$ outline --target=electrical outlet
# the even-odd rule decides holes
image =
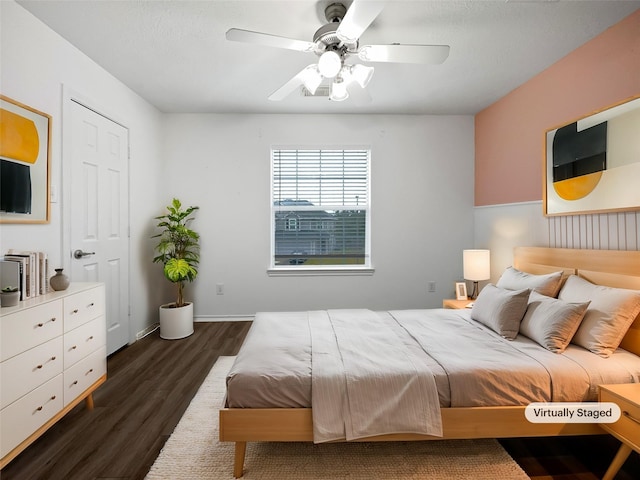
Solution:
[[[216,284],[216,295],[224,295],[224,284],[220,283]]]
[[[435,292],[436,292],[436,283],[435,281],[432,281],[428,282],[428,292],[432,293]]]

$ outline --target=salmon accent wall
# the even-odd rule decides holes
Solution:
[[[571,53],[476,115],[475,120],[475,206],[482,206],[542,200],[543,192],[544,134],[546,130],[568,123],[640,94],[640,9]]]

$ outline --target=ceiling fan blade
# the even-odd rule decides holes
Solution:
[[[308,66],[303,69],[286,83],[268,97],[269,100],[274,101],[280,101],[287,97],[293,92],[304,84],[304,76],[308,68],[314,66],[314,64]]]
[[[358,56],[362,61],[379,62],[409,63],[428,64],[441,64],[447,59],[450,49],[449,45],[408,45],[393,44],[389,45],[367,45],[360,48],[358,52]]]
[[[226,40],[235,41],[269,46],[305,52],[313,52],[315,47],[314,43],[263,33],[233,28],[226,31]]]
[[[352,43],[356,42],[373,21],[380,13],[384,7],[384,2],[375,2],[354,0],[340,23],[336,32],[339,39],[346,43]]]

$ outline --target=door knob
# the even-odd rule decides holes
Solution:
[[[85,252],[79,249],[76,249],[73,254],[74,258],[78,259],[82,259],[83,257],[90,256],[95,254],[95,252]]]

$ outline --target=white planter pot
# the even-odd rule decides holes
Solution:
[[[177,308],[169,308],[169,304],[161,305],[159,309],[160,329],[160,338],[172,340],[184,338],[194,333],[193,320],[193,303],[187,303],[185,306]]]

